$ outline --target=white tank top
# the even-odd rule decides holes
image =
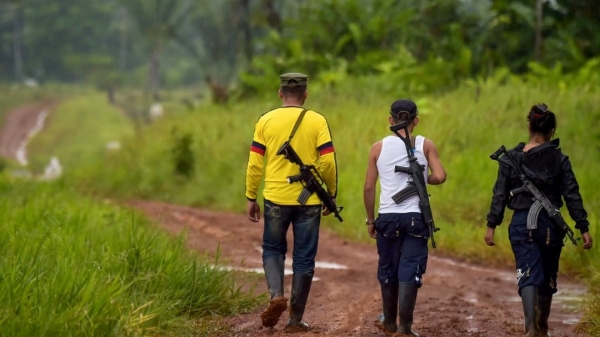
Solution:
[[[382,140],[382,145],[381,152],[377,161],[377,167],[379,175],[381,189],[379,205],[379,213],[399,213],[420,212],[418,195],[412,196],[397,204],[393,201],[392,196],[408,186],[410,174],[400,172],[394,172],[395,166],[401,166],[408,167],[409,163],[405,144],[399,137],[391,135]],[[428,171],[428,162],[425,156],[423,148],[425,139],[423,136],[415,136],[415,156],[419,164],[425,166],[423,173],[425,181],[427,183]]]

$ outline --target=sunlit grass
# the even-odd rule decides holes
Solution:
[[[214,263],[187,251],[183,237],[174,238],[158,229],[136,212],[91,200],[75,192],[63,182],[41,184],[37,183],[11,182],[0,176],[0,216],[3,220],[0,234],[0,332],[12,336],[89,336],[148,335],[185,325],[185,320],[216,314],[220,315],[238,313],[254,306],[257,299],[236,285],[230,273],[214,267]]]

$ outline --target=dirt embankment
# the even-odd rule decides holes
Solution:
[[[521,304],[517,293],[515,272],[509,269],[496,269],[466,264],[431,254],[423,286],[419,291],[413,328],[424,337],[482,336],[489,337],[522,336],[524,331]],[[377,252],[374,245],[350,243],[322,229],[320,239],[315,278],[304,318],[312,327],[312,331],[296,334],[300,336],[384,336],[374,325],[374,321],[381,310],[380,290],[376,277]],[[210,211],[156,202],[136,201],[130,204],[156,219],[168,230],[174,234],[187,229],[190,246],[204,252],[215,252],[218,246],[231,266],[242,269],[260,271],[262,267],[261,256],[262,224],[251,223],[243,215]],[[554,337],[580,336],[572,330],[581,315],[577,310],[577,302],[587,292],[583,286],[559,279],[559,293],[555,296],[550,321],[550,331]],[[229,318],[233,336],[284,336],[283,327],[288,318],[285,312],[275,329],[260,328],[260,310],[251,313]],[[287,297],[290,292],[291,276],[285,277]],[[291,274],[291,256],[286,261],[287,274]],[[266,292],[266,283],[261,282],[259,290]],[[291,253],[291,229],[288,238]]]

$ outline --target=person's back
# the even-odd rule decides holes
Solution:
[[[364,200],[369,235],[377,240],[377,248],[379,257],[377,275],[381,288],[383,312],[378,321],[378,327],[386,333],[400,332],[412,336],[419,336],[412,331],[413,315],[418,289],[422,283],[422,275],[426,272],[428,254],[427,241],[431,234],[423,218],[418,195],[410,195],[397,202],[392,197],[398,192],[416,183],[408,172],[396,172],[396,167],[409,167],[409,159],[407,145],[410,141],[410,148],[418,164],[423,167],[423,182],[434,185],[443,183],[447,176],[441,164],[435,144],[421,136],[409,137],[418,122],[418,113],[416,104],[409,100],[397,100],[392,104],[388,120],[391,125],[407,125],[397,135],[387,137],[373,145],[370,151],[364,189]],[[378,177],[380,182],[380,201],[377,219],[374,213],[375,204],[376,184]],[[400,316],[400,325],[395,323]]]
[[[279,96],[283,102],[283,106],[263,114],[256,123],[247,169],[246,180],[247,215],[250,221],[258,222],[260,218],[260,208],[256,200],[265,162],[266,160],[264,196],[263,266],[271,299],[268,308],[260,315],[264,327],[274,327],[287,307],[287,300],[284,296],[284,265],[287,248],[286,234],[291,222],[294,235],[292,289],[290,303],[290,313],[286,331],[305,331],[310,328],[302,319],[313,279],[318,242],[321,213],[321,201],[315,192],[301,203],[299,199],[303,190],[303,182],[288,180],[289,176],[298,176],[301,168],[278,153],[287,140],[304,165],[314,166],[319,172],[334,205],[337,192],[337,167],[334,149],[328,124],[322,115],[302,107],[307,97],[307,76],[297,73],[280,75],[281,85]],[[323,215],[331,214],[329,210],[324,210]]]
[[[276,108],[262,115],[256,125],[252,151],[259,153],[266,159],[267,164],[265,168],[265,183],[263,194],[265,198],[279,205],[298,205],[297,199],[303,188],[301,184],[290,184],[286,178],[298,174],[298,165],[292,163],[283,156],[277,154],[278,149],[289,137],[295,123],[304,108],[293,106]],[[325,118],[320,114],[311,110],[307,110],[290,143],[295,151],[302,160],[304,164],[318,167],[327,186],[335,187],[335,182],[330,179],[335,177],[335,160],[331,138]],[[313,194],[309,198],[305,205],[320,205],[321,203],[317,195]],[[251,162],[248,170],[254,169],[255,175],[261,173],[255,163]],[[330,193],[335,196],[335,191],[331,188]],[[330,153],[327,158],[322,157]]]
[[[393,201],[392,196],[408,185],[411,180],[410,174],[398,174],[395,170],[396,166],[409,167],[408,154],[404,143],[398,136],[388,136],[382,140],[381,147],[381,151],[377,160],[377,167],[381,189],[379,201],[379,213],[399,213],[420,212],[419,203],[419,196],[415,195],[408,197],[398,204]],[[414,143],[414,154],[419,164],[424,167],[423,174],[425,182],[427,180],[429,167],[427,158],[424,151],[425,137],[416,135]]]

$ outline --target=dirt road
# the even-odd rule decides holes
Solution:
[[[516,273],[510,269],[502,270],[465,264],[431,254],[423,286],[419,291],[413,329],[424,337],[480,336],[493,337],[522,336],[524,331],[520,299],[516,292]],[[350,243],[323,229],[320,239],[315,278],[304,318],[312,327],[311,331],[296,335],[303,336],[384,336],[374,325],[374,320],[380,312],[380,293],[376,275],[377,253],[374,245]],[[258,224],[249,222],[244,215],[216,212],[155,202],[135,201],[130,204],[156,219],[170,232],[177,233],[187,228],[190,246],[203,252],[215,252],[218,246],[230,265],[237,268],[258,271],[262,270],[261,253],[262,222]],[[550,319],[550,331],[554,337],[580,336],[573,331],[574,324],[579,320],[580,312],[573,311],[586,291],[581,285],[567,282],[559,278],[559,292],[556,296]],[[287,316],[285,312],[275,329],[260,328],[260,310],[228,319],[232,329],[231,336],[284,336],[283,329]],[[287,297],[290,292],[291,276],[285,277]],[[261,282],[259,290],[266,292],[266,282]],[[291,258],[289,254],[285,267],[291,269]],[[291,233],[288,237],[291,252]]]
[[[45,118],[53,104],[37,105],[31,105],[23,106],[12,111],[7,114],[4,124],[0,130],[0,156],[7,157],[16,160],[23,165],[27,165],[26,146],[30,137],[42,128]]]

